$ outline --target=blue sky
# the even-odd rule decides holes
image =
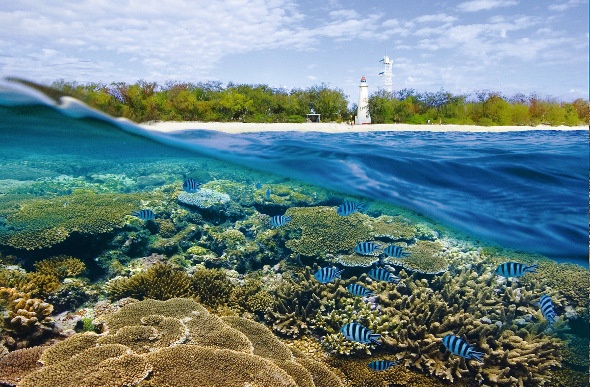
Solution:
[[[163,83],[168,80],[193,82],[213,80],[291,88],[303,88],[324,83],[331,87],[342,89],[352,102],[356,102],[360,77],[366,75],[371,93],[381,85],[379,61],[386,52],[393,60],[393,90],[408,88],[434,92],[443,88],[454,93],[468,93],[484,89],[499,91],[509,96],[518,92],[535,93],[568,101],[580,97],[588,99],[588,0],[487,0],[453,1],[419,0],[408,1],[372,0],[233,0],[229,1],[131,0],[54,0],[50,1],[20,0],[0,3],[0,76],[16,76],[43,83],[59,79],[87,82],[135,81],[142,79]]]

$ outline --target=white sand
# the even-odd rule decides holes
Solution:
[[[162,132],[170,132],[193,129],[203,129],[233,133],[276,131],[295,131],[306,132],[311,131],[333,133],[356,132],[385,131],[422,131],[445,132],[449,131],[472,132],[499,132],[541,130],[590,130],[587,126],[568,127],[564,126],[555,127],[542,125],[538,126],[496,126],[490,127],[470,125],[429,125],[391,124],[352,125],[333,123],[252,123],[228,122],[177,122],[167,121],[165,122],[152,122],[140,124],[144,129]]]

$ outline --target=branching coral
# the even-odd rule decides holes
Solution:
[[[6,218],[7,231],[0,232],[0,243],[20,249],[32,250],[50,247],[65,240],[71,234],[75,232],[86,234],[102,234],[124,226],[127,215],[138,208],[141,196],[137,194],[113,194],[109,193],[97,194],[87,191],[81,191],[70,195],[60,196],[49,199],[35,199],[24,201],[18,210]]]
[[[36,271],[43,274],[52,275],[60,279],[61,280],[67,277],[74,277],[80,275],[85,271],[86,267],[84,263],[80,259],[63,255],[61,255],[39,261],[34,264]]]
[[[195,270],[190,280],[190,294],[203,304],[213,309],[227,302],[234,287],[223,269],[212,269],[200,268]]]
[[[128,278],[117,278],[107,283],[106,288],[107,292],[111,298],[115,299],[127,297],[131,297],[139,299],[149,298],[161,300],[166,300],[171,298],[188,296],[190,293],[191,281],[188,275],[184,271],[176,269],[170,265],[166,264],[156,264],[148,269],[147,271],[138,273]]]

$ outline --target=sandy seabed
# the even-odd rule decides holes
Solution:
[[[385,131],[421,131],[444,132],[452,131],[467,132],[505,132],[539,130],[561,130],[565,131],[580,130],[589,130],[589,126],[547,126],[543,125],[535,126],[496,126],[456,125],[434,124],[430,125],[390,124],[351,125],[344,123],[251,123],[229,122],[208,122],[188,121],[184,122],[168,121],[141,123],[144,129],[162,132],[169,132],[202,129],[233,133],[276,131],[320,132],[333,133],[358,132]]]

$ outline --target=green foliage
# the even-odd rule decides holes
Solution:
[[[50,88],[34,85],[46,93],[57,98],[63,95],[70,95],[113,116],[123,116],[138,122],[158,120],[211,121],[233,121],[262,123],[285,122],[296,123],[305,121],[306,114],[312,111],[320,114],[323,122],[347,120],[356,113],[356,107],[348,109],[347,97],[342,90],[322,84],[303,89],[286,90],[265,85],[228,84],[224,88],[220,82],[199,83],[195,84],[169,82],[163,85],[141,80],[134,84],[120,82],[108,84],[97,83],[81,84],[61,80],[53,83]],[[532,94],[528,96],[521,94],[508,98],[497,92],[486,90],[477,91],[470,95],[454,95],[442,89],[436,92],[418,92],[412,89],[403,89],[391,94],[379,89],[369,97],[369,109],[373,123],[404,123],[421,124],[428,123],[471,124],[491,126],[500,125],[564,125],[573,126],[589,123],[589,102],[581,99],[568,103],[559,102]]]

